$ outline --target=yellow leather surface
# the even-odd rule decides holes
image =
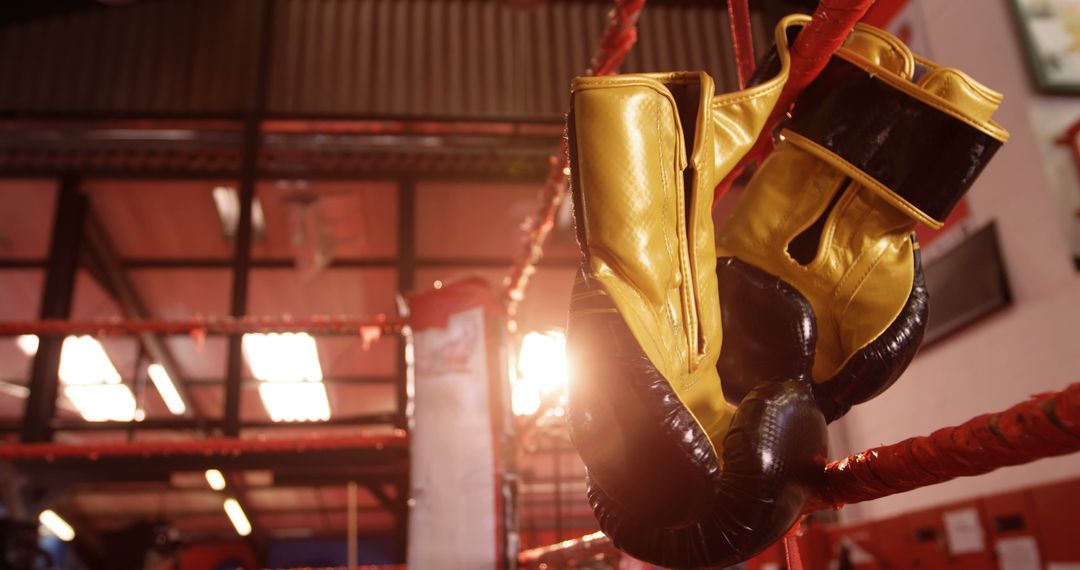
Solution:
[[[817,317],[818,337],[813,373],[816,383],[832,378],[852,355],[882,334],[901,312],[913,285],[914,247],[910,238],[916,220],[929,219],[884,187],[870,187],[873,181],[845,162],[795,133],[785,131],[783,140],[756,173],[718,237],[718,255],[737,257],[784,279],[798,289],[810,302]],[[989,119],[1002,97],[958,71],[939,67],[928,72],[917,86],[910,82],[916,60],[907,47],[885,32],[860,24],[837,54],[894,85],[903,85],[904,92],[957,116],[1004,141],[1008,134]],[[816,257],[805,267],[788,255],[788,244],[820,217],[837,192],[842,193],[825,222]]]
[[[572,84],[578,164],[572,164],[582,193],[578,223],[583,225],[591,272],[600,281],[645,352],[716,446],[726,431],[734,410],[724,399],[716,369],[722,338],[716,274],[716,255],[711,210],[714,187],[752,146],[779,96],[789,70],[786,29],[809,21],[804,15],[783,19],[775,34],[782,67],[778,76],[747,90],[716,96],[712,79],[701,71],[577,78]],[[693,124],[683,124],[680,115],[693,119]]]

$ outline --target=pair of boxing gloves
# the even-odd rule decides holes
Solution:
[[[568,352],[571,368],[568,415],[573,440],[588,470],[588,496],[601,528],[619,548],[642,560],[673,568],[724,567],[748,558],[774,542],[792,527],[820,482],[827,453],[826,424],[889,387],[914,357],[926,324],[928,303],[914,230],[916,222],[939,227],[1008,135],[991,117],[1002,97],[959,71],[918,58],[897,38],[870,26],[858,25],[824,70],[799,98],[774,150],[755,172],[729,219],[716,231],[712,218],[713,189],[753,146],[787,79],[790,41],[810,18],[790,15],[777,26],[775,49],[759,69],[753,87],[719,96],[708,74],[687,72],[578,78],[574,81],[568,131],[575,222],[584,261],[574,286],[568,325]]]

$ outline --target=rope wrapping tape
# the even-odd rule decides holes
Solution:
[[[1080,450],[1080,384],[1073,384],[1061,392],[1039,395],[999,413],[978,416],[958,426],[939,429],[928,436],[915,437],[890,445],[874,448],[829,464],[825,471],[825,483],[819,499],[807,511],[869,500],[947,481],[960,476],[981,475],[1001,467],[1022,464],[1042,458],[1066,454]]]

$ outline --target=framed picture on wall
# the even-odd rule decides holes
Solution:
[[[1007,0],[1012,4],[1025,48],[1034,80],[1039,90],[1050,93],[1067,94],[1080,94],[1080,0]]]

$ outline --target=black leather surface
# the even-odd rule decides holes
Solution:
[[[893,87],[859,67],[839,58],[833,58],[820,75],[803,92],[793,110],[789,129],[821,145],[875,179],[936,220],[943,221],[1003,143],[968,124]]]
[[[726,399],[736,405],[755,386],[764,381],[776,378],[786,378],[809,382],[817,336],[815,319],[810,303],[788,283],[736,258],[725,257],[717,259],[717,271],[724,334],[722,350],[717,366]]]
[[[824,420],[814,403],[809,384],[792,379],[760,383],[747,394],[739,408],[723,444],[724,467],[716,484],[716,496],[706,503],[707,509],[693,524],[677,528],[664,527],[626,512],[604,492],[603,487],[590,480],[588,495],[602,530],[612,539],[615,546],[637,558],[669,568],[724,568],[749,558],[778,540],[797,520],[813,487],[821,482],[816,479],[823,477],[827,435]]]
[[[781,537],[800,515],[810,492],[822,475],[827,452],[825,421],[815,402],[810,384],[814,332],[808,304],[791,288],[770,275],[733,259],[721,264],[722,296],[742,309],[725,316],[725,346],[741,337],[744,329],[759,340],[747,343],[754,355],[742,361],[726,361],[731,390],[739,392],[739,405],[730,429],[721,443],[723,466],[722,470],[705,435],[646,357],[618,313],[598,311],[613,305],[603,294],[580,295],[601,288],[583,272],[575,286],[575,300],[567,339],[572,372],[568,415],[573,439],[589,471],[589,498],[601,528],[619,548],[640,559],[671,568],[722,568],[746,559]]]

